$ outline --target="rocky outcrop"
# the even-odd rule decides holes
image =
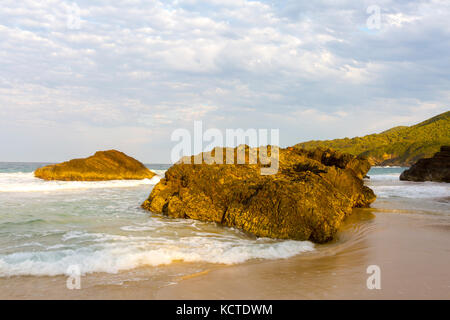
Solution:
[[[439,153],[438,151],[432,158],[424,158],[419,160],[413,165],[408,169],[403,172],[400,176],[400,180],[417,181],[426,181],[445,182],[450,183],[450,146],[442,146]]]
[[[155,174],[145,167],[142,163],[123,153],[115,150],[96,152],[93,156],[82,159],[74,159],[63,163],[47,166],[40,168],[35,171],[35,177],[47,180],[80,181],[126,180],[128,180],[152,178]]]
[[[254,164],[249,163],[249,154],[261,154],[258,148],[251,149],[246,146],[241,146],[235,149],[226,149],[216,148],[210,154],[203,153],[203,162],[199,164],[188,164],[180,162],[174,165],[166,172],[165,177],[154,188],[142,207],[156,213],[160,213],[176,218],[188,218],[214,222],[230,227],[234,227],[258,236],[285,239],[308,240],[320,243],[326,242],[333,238],[344,218],[351,213],[353,207],[366,207],[376,199],[373,191],[364,185],[362,178],[370,168],[368,160],[330,150],[318,149],[310,151],[295,148],[279,149],[278,173],[271,175],[261,175],[261,168],[269,165],[259,160]],[[220,151],[225,155],[229,151],[233,152],[235,161],[241,149],[246,150],[245,164],[210,164],[208,157],[213,156]]]

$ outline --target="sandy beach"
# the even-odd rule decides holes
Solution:
[[[336,241],[329,244],[318,246],[316,252],[301,255],[291,258],[272,261],[254,261],[238,265],[226,266],[220,265],[202,266],[208,270],[198,273],[194,272],[200,265],[193,263],[175,263],[161,268],[172,268],[173,273],[182,272],[192,268],[191,276],[174,277],[170,279],[158,278],[141,281],[139,277],[149,272],[148,267],[116,275],[96,273],[82,277],[82,290],[67,290],[66,285],[66,277],[13,277],[0,279],[0,299],[220,299],[450,299],[450,257],[448,244],[450,243],[450,218],[439,216],[427,216],[390,211],[375,203],[373,209],[355,209],[354,213],[346,222]],[[367,290],[366,282],[369,275],[366,272],[367,266],[376,264],[381,268],[381,290]],[[130,280],[123,283],[124,276]],[[168,286],[167,280],[172,281]]]
[[[148,194],[155,182],[68,183],[56,183],[44,184],[25,173],[2,173],[4,187],[26,190],[1,193],[0,207],[3,213],[0,229],[0,299],[450,299],[450,244],[449,187],[446,183],[398,181],[398,177],[403,168],[375,168],[370,171],[371,179],[366,179],[364,183],[375,191],[378,199],[368,208],[356,208],[345,220],[334,240],[325,244],[314,244],[308,241],[294,241],[258,238],[235,229],[188,219],[174,219],[147,213],[138,206]],[[78,265],[81,271],[80,289],[68,290],[68,266]],[[367,268],[374,265],[379,267],[381,289],[368,290],[367,279],[372,275],[367,273]]]
[[[448,245],[450,240],[450,221],[434,221],[410,215],[382,212],[375,210],[361,210],[356,214],[361,217],[353,217],[339,236],[343,242],[321,246],[319,253],[284,260],[264,262],[215,270],[205,275],[183,281],[177,285],[161,289],[156,296],[161,299],[337,299],[450,299],[450,257]],[[373,264],[381,267],[381,290],[368,290],[366,284],[367,276],[366,267]],[[351,234],[357,238],[348,242],[344,239]]]
[[[450,1],[276,1],[254,0],[204,1],[109,1],[1,1],[0,16],[0,300],[64,300],[116,300],[146,300],[141,305],[157,314],[207,317],[206,307],[184,308],[194,300],[290,300],[300,317],[304,314],[299,306],[315,300],[450,300]],[[274,315],[281,310],[252,309],[221,313],[221,315]],[[166,308],[168,304],[183,305],[182,310]]]

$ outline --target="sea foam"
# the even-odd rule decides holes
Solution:
[[[402,181],[399,179],[400,173],[390,173],[388,174],[375,174],[370,176],[370,180],[366,180],[366,185],[373,189],[378,198],[409,198],[413,199],[438,198],[446,197],[450,196],[450,187],[447,183],[429,182],[422,182]]]
[[[36,192],[55,191],[79,189],[119,188],[139,186],[140,185],[153,185],[158,183],[162,176],[157,175],[150,179],[136,180],[122,180],[100,181],[48,181],[40,179],[34,177],[34,173],[14,172],[16,173],[0,173],[0,192]]]
[[[92,245],[81,247],[77,249],[63,248],[56,250],[46,250],[19,252],[6,255],[0,255],[0,276],[16,276],[20,275],[49,276],[62,275],[66,274],[70,266],[78,266],[82,274],[98,272],[115,273],[140,267],[166,265],[175,261],[212,263],[221,264],[237,264],[253,259],[273,259],[288,258],[304,252],[314,251],[314,244],[308,241],[276,241],[269,239],[221,239],[198,236],[175,239],[161,239],[149,237],[126,237],[97,234],[79,233],[66,237],[66,240],[82,237],[96,239],[102,245]]]

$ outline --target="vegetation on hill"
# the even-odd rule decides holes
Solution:
[[[295,147],[309,149],[320,147],[331,148],[356,155],[364,156],[368,158],[372,165],[378,165],[385,166],[390,165],[409,166],[416,162],[419,158],[430,158],[444,145],[450,145],[450,110],[413,126],[398,126],[377,134],[367,135],[363,137],[347,138],[340,139],[319,141],[315,140],[297,144]]]

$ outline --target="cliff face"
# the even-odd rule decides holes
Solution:
[[[93,156],[82,159],[75,159],[59,164],[51,165],[40,168],[35,171],[35,177],[47,180],[82,181],[122,180],[128,180],[152,178],[155,174],[148,169],[140,162],[128,156],[121,152],[114,150],[96,152]]]
[[[421,159],[408,169],[403,172],[400,176],[400,180],[417,181],[428,181],[445,182],[450,183],[450,146],[442,146],[439,152],[435,154],[432,158],[427,158]]]
[[[311,152],[292,148],[279,150],[279,169],[275,175],[260,175],[261,163],[253,164],[191,164],[177,163],[167,171],[165,177],[154,188],[142,207],[156,213],[160,213],[176,218],[187,218],[215,222],[225,226],[234,227],[258,236],[285,239],[308,240],[321,243],[332,239],[345,216],[351,213],[353,207],[365,207],[375,200],[375,196],[371,189],[364,186],[362,178],[370,168],[368,161],[357,157],[329,150],[318,149]],[[252,149],[245,147],[248,152],[259,152],[258,148]]]
[[[378,134],[373,134],[359,137],[320,141],[310,141],[297,144],[296,147],[310,149],[318,147],[323,147],[330,148],[355,155],[359,155],[368,158],[372,165],[378,165],[385,166],[389,165],[410,166],[415,163],[418,159],[431,157],[435,153],[439,151],[440,146],[445,145],[450,145],[450,111],[449,111],[412,126],[408,127],[404,126],[396,127]]]

